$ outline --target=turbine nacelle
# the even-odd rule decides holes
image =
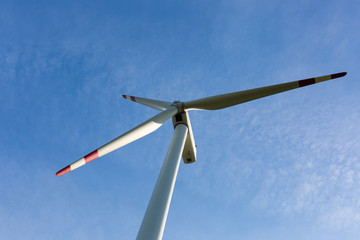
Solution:
[[[182,111],[184,112],[178,113],[172,117],[172,120],[174,128],[179,124],[183,124],[187,126],[188,128],[188,132],[185,141],[184,150],[183,148],[182,156],[184,163],[188,164],[190,163],[194,163],[196,160],[196,147],[192,129],[190,119],[187,111]]]
[[[187,126],[188,127],[188,131],[185,142],[184,148],[182,154],[183,162],[187,164],[194,163],[196,160],[196,147],[194,138],[191,124],[188,112],[184,108],[184,102],[176,101],[175,101],[170,105],[176,107],[178,111],[178,113],[172,117],[172,120],[174,128],[179,124],[183,124]]]

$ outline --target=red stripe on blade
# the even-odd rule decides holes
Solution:
[[[56,173],[57,176],[61,176],[71,171],[70,165],[62,169]]]
[[[135,97],[131,96],[130,95],[130,99],[135,102],[136,102]]]
[[[84,157],[85,159],[85,163],[87,163],[94,160],[98,158],[98,150],[96,150],[92,152]]]
[[[122,95],[124,99],[125,98],[126,100],[126,95]]]
[[[340,72],[342,73],[331,74],[331,79],[342,77],[346,75],[348,73],[346,72]]]
[[[315,84],[315,78],[308,78],[310,79],[306,79],[298,81],[299,83],[299,87],[303,87],[308,85]]]

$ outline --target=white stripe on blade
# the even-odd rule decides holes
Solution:
[[[84,165],[86,162],[85,163],[85,158],[82,158],[72,164],[70,165],[71,171],[79,167]]]

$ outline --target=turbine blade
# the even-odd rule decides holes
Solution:
[[[171,106],[172,103],[164,101],[155,100],[143,98],[131,96],[126,95],[122,95],[124,98],[130,100],[147,106],[155,109],[163,111],[167,109]]]
[[[338,73],[319,77],[300,80],[281,84],[274,85],[253,89],[224,94],[190,101],[184,103],[184,108],[188,110],[216,110],[228,107],[246,102],[279,93],[294,89],[321,82],[345,76],[348,73],[342,72]]]
[[[138,139],[145,136],[159,128],[161,125],[178,112],[177,108],[173,106],[162,112],[141,124],[129,131],[118,137],[94,151],[75,162],[62,169],[55,174],[58,176],[60,176],[73,170],[100,157],[117,149]]]

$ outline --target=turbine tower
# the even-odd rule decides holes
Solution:
[[[172,118],[174,129],[174,133],[172,137],[168,151],[163,164],[154,189],[144,217],[137,236],[137,240],[149,240],[162,239],[164,229],[175,183],[178,171],[181,155],[185,164],[196,162],[196,148],[191,125],[188,113],[189,110],[216,110],[225,108],[264,97],[325,81],[345,76],[347,72],[343,72],[334,74],[312,78],[247,90],[224,94],[195,100],[186,102],[168,102],[124,95],[123,98],[163,111],[127,132],[57,172],[56,175],[61,176],[100,157],[136,140],[149,134],[157,129],[170,118]]]

